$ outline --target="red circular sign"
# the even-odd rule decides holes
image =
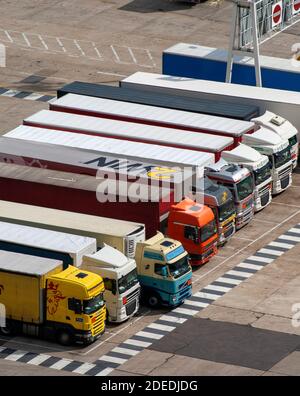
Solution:
[[[281,6],[282,5],[279,4],[275,5],[275,6],[273,10],[273,20],[274,24],[280,23],[279,22],[281,18]]]
[[[294,4],[293,5],[294,9],[296,12],[300,10],[300,0],[294,0]]]

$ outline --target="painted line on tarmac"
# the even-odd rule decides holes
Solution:
[[[179,326],[233,289],[238,286],[297,245],[300,241],[300,222],[263,247],[205,287],[186,300],[182,305],[164,314],[131,337],[118,345],[94,362],[90,363],[63,358],[56,357],[46,354],[40,354],[7,347],[0,347],[0,358],[6,360],[12,361],[59,370],[71,372],[83,375],[96,376],[106,376],[143,350],[149,347],[156,341],[162,338],[174,330]]]
[[[21,91],[4,88],[0,87],[0,96],[7,97],[16,98],[20,99],[36,101],[45,102],[45,103],[50,102],[54,99],[56,99],[56,97],[51,95],[46,95],[42,93],[31,92],[27,91]]]

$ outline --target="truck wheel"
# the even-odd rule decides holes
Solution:
[[[148,305],[152,308],[157,308],[160,304],[160,299],[158,295],[156,294],[152,294],[147,297],[147,301]]]
[[[70,331],[66,330],[60,330],[57,335],[57,340],[60,344],[64,346],[68,346],[72,344],[73,344],[74,340],[74,336],[73,335]]]
[[[12,336],[14,333],[14,329],[12,325],[8,323],[7,323],[6,327],[2,327],[0,328],[0,332],[5,336]]]

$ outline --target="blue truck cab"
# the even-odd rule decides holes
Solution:
[[[185,250],[180,242],[169,238],[165,238],[163,234],[158,232],[155,236],[143,242],[137,244],[135,256],[139,281],[142,289],[142,298],[149,306],[154,307],[161,305],[173,307],[179,305],[192,294],[192,270],[188,260],[188,254]]]

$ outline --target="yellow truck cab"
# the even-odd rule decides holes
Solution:
[[[87,343],[92,342],[104,332],[105,328],[106,309],[103,298],[104,286],[103,280],[99,275],[70,266],[64,271],[62,261],[0,250],[0,282],[1,286],[0,303],[5,306],[6,316],[5,326],[0,329],[3,334],[8,335],[20,333],[55,340],[64,345],[68,345],[76,341]]]
[[[105,325],[106,313],[103,296],[104,290],[104,283],[101,277],[91,272],[81,270],[70,265],[66,270],[51,276],[47,279],[46,290],[47,288],[47,322],[64,324],[65,329],[59,332],[59,342],[63,344],[69,344],[71,340],[81,341],[85,343],[90,343],[100,336],[105,331]],[[61,298],[61,296],[73,296],[70,298]]]
[[[188,254],[180,242],[169,238],[165,238],[163,234],[158,232],[155,236],[143,242],[138,243],[136,247],[136,262],[139,281],[141,285],[142,295],[142,299],[152,307],[160,305],[175,306],[180,304],[192,294],[192,271],[188,259]]]

